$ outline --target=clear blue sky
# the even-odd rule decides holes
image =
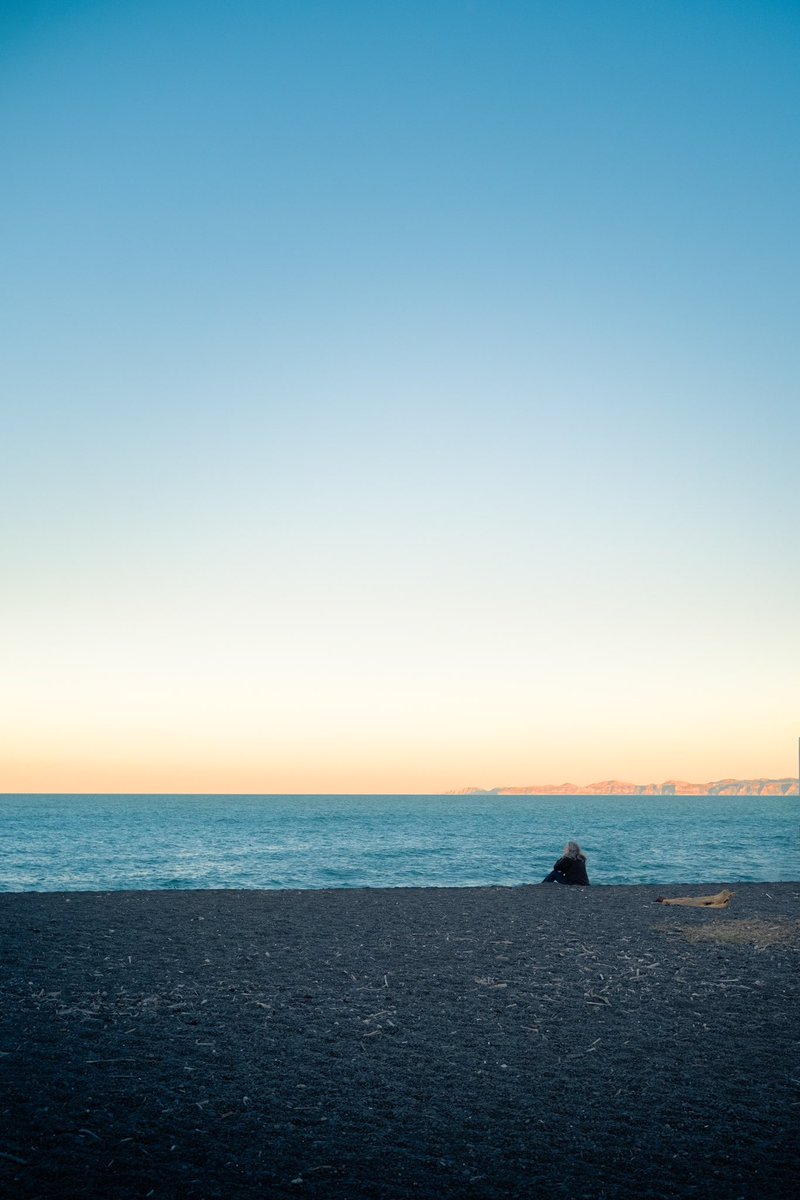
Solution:
[[[0,22],[2,421],[2,634],[0,790],[422,791],[467,785],[792,773],[800,713],[798,290],[800,5],[773,1],[324,3],[239,0],[35,0],[3,6]]]

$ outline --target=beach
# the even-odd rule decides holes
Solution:
[[[725,880],[679,886],[523,887],[11,893],[0,894],[0,1190],[5,1196],[137,1198],[337,1197],[399,1200],[403,1197],[524,1197],[545,1193],[575,1197],[790,1197],[800,1188],[797,970],[800,945],[800,883],[736,883],[730,908],[715,911],[661,906],[655,898],[717,892]]]

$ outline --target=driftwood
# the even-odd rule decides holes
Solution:
[[[667,898],[658,897],[656,902],[666,905],[709,908],[726,908],[735,894],[727,889],[723,889],[718,893],[713,895],[697,897]]]

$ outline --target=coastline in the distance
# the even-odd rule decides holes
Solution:
[[[662,783],[637,784],[616,780],[610,780],[579,786],[572,783],[485,788],[471,787],[455,789],[447,794],[458,795],[633,795],[656,796],[676,795],[779,796],[798,794],[798,781],[790,776],[778,779],[764,778],[745,780],[731,778],[705,783],[693,783],[680,780],[669,780]]]

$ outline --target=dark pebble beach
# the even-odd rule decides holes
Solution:
[[[138,1199],[363,1198],[650,1197],[779,1198],[800,1195],[798,1011],[800,884],[736,884],[732,904],[723,910],[664,907],[655,898],[717,892],[725,881],[689,888],[532,886],[508,888],[32,893],[0,894],[0,1196]]]

